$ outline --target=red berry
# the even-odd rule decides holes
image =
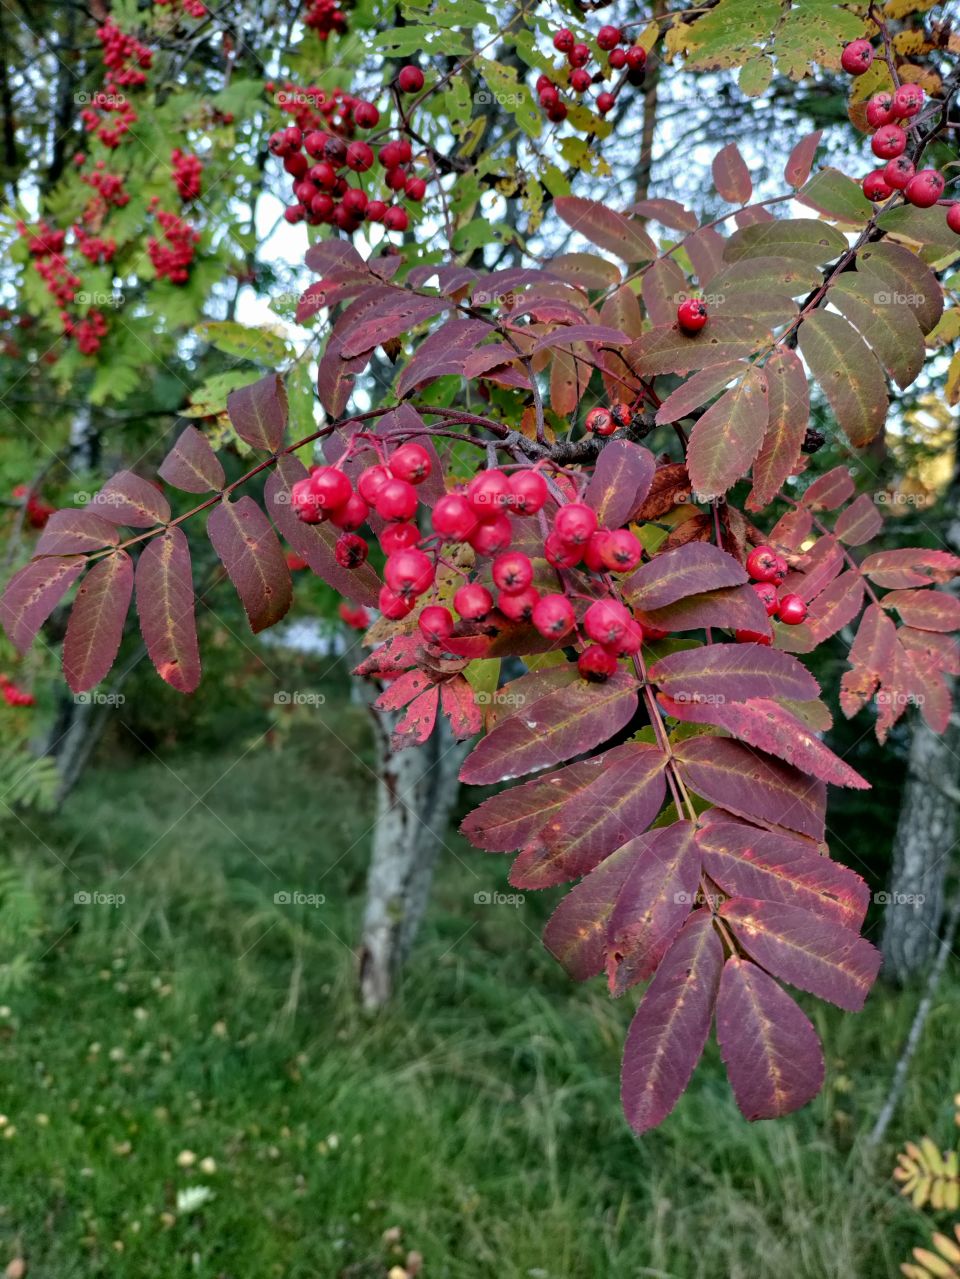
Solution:
[[[502,614],[510,620],[516,622],[530,622],[533,612],[540,599],[539,592],[531,586],[520,592],[511,592],[501,591],[497,599],[497,607]]]
[[[677,310],[677,319],[681,330],[689,334],[699,332],[707,324],[708,314],[706,305],[701,299],[689,298],[680,303]]]
[[[349,144],[346,153],[346,166],[356,172],[365,172],[371,168],[374,160],[374,155],[371,147],[366,142],[356,141]]]
[[[548,563],[555,568],[571,568],[578,564],[583,557],[583,547],[571,545],[563,541],[556,532],[551,532],[545,540],[544,547],[544,554]]]
[[[503,553],[495,558],[492,565],[492,576],[494,582],[500,590],[508,594],[524,592],[531,585],[533,578],[533,566],[528,556],[522,552],[513,551]]]
[[[609,51],[615,48],[620,42],[622,38],[622,34],[620,28],[610,25],[605,25],[600,28],[597,34],[597,43],[600,48],[605,51]]]
[[[610,51],[608,58],[608,63],[611,68],[615,70],[623,69],[626,65],[627,61],[627,51],[621,48],[617,48]]]
[[[416,512],[418,505],[418,498],[415,488],[405,481],[393,478],[384,483],[377,494],[374,505],[378,515],[389,521],[406,521],[411,519]]]
[[[854,76],[858,76],[864,73],[871,65],[874,57],[874,51],[869,41],[865,39],[858,39],[846,45],[843,50],[841,57],[841,65],[845,71]]]
[[[399,191],[405,188],[408,177],[407,171],[403,167],[399,165],[388,170],[385,180],[388,187],[394,191]]]
[[[558,638],[570,632],[575,624],[575,614],[571,603],[564,595],[556,593],[541,597],[534,608],[531,617],[535,629],[546,638]]]
[[[599,643],[608,645],[615,644],[624,634],[632,620],[629,611],[615,600],[598,600],[589,606],[584,617],[584,629],[589,637]]]
[[[409,522],[388,523],[379,535],[379,542],[385,554],[389,555],[399,550],[417,546],[421,538],[421,534],[417,525]]]
[[[776,560],[776,574],[774,581],[778,584],[783,582],[787,575],[789,570],[789,566],[783,556],[777,555]]]
[[[595,511],[584,503],[574,502],[566,505],[559,510],[554,521],[554,531],[559,539],[568,546],[583,546],[599,525]]]
[[[611,406],[610,410],[613,420],[617,427],[628,427],[632,421],[633,417],[632,411],[628,405],[621,401],[617,401]]]
[[[554,123],[561,123],[566,119],[568,112],[566,104],[562,102],[558,102],[555,106],[551,107],[547,112],[548,119]]]
[[[609,646],[617,657],[623,656],[638,652],[642,646],[644,638],[644,630],[642,626],[632,618],[620,639],[613,645]]]
[[[444,539],[460,542],[467,541],[477,525],[476,517],[471,506],[462,494],[447,494],[439,499],[433,509],[432,520],[434,531]]]
[[[584,549],[583,561],[588,570],[599,573],[604,567],[603,555],[604,549],[611,535],[610,531],[606,529],[597,529],[589,538]]]
[[[568,53],[573,49],[575,42],[575,38],[573,32],[565,28],[557,30],[553,37],[553,44],[555,49],[562,53]]]
[[[323,133],[315,130],[307,134],[304,140],[304,148],[310,156],[318,159],[324,155],[324,147],[327,136]]]
[[[923,106],[924,100],[924,92],[921,86],[914,84],[903,84],[897,88],[893,95],[892,106],[892,115],[897,118],[911,118],[919,113]]]
[[[380,148],[378,155],[379,164],[387,170],[391,170],[397,167],[403,163],[402,155],[400,146],[398,142],[394,141],[386,144]]]
[[[905,155],[901,155],[888,161],[883,170],[884,177],[890,187],[896,190],[904,190],[915,173],[915,164]]]
[[[357,217],[362,217],[366,212],[368,205],[368,197],[365,191],[359,188],[351,188],[344,194],[342,202],[344,208]]]
[[[591,645],[582,652],[578,659],[578,671],[582,677],[593,682],[604,682],[616,673],[618,664],[615,656],[606,649],[598,645]]]
[[[395,552],[386,559],[384,570],[384,581],[396,593],[404,596],[411,595],[418,596],[428,589],[433,582],[435,574],[433,561],[421,550],[411,548]]]
[[[772,636],[746,629],[739,629],[734,632],[735,641],[739,643],[756,643],[769,646],[772,642]]]
[[[391,471],[385,465],[374,465],[361,472],[357,484],[358,491],[368,504],[374,504],[378,493],[383,486],[391,477]]]
[[[943,193],[945,184],[943,176],[936,169],[925,169],[918,172],[910,180],[904,190],[904,195],[908,202],[917,207],[924,208],[932,207],[940,198]]]
[[[753,549],[748,555],[745,566],[750,577],[756,582],[773,582],[777,581],[779,556],[772,548],[766,545],[761,545]]]
[[[582,68],[576,68],[571,72],[570,79],[570,86],[573,91],[579,94],[585,93],[592,83],[592,77],[589,71]]]
[[[405,183],[404,192],[407,198],[415,202],[419,202],[423,200],[426,190],[426,184],[425,180],[419,177],[409,177]]]
[[[588,413],[584,424],[587,431],[599,436],[608,436],[616,431],[617,425],[614,421],[611,413],[606,408],[598,407],[593,409]]]
[[[312,472],[310,479],[310,488],[319,509],[325,514],[344,505],[352,493],[350,482],[344,473],[334,467],[322,466]]]
[[[309,476],[293,484],[290,491],[290,500],[293,511],[302,522],[313,524],[320,522],[323,518],[323,513],[315,501]]]
[[[883,202],[892,194],[893,188],[888,184],[884,169],[878,169],[873,171],[863,179],[862,188],[867,199],[873,202]]]
[[[418,66],[409,65],[401,68],[397,78],[397,84],[402,93],[415,93],[420,91],[424,84],[424,74]]]
[[[509,519],[504,514],[498,514],[479,523],[468,539],[470,544],[479,555],[492,556],[508,548],[512,539],[512,530]]]
[[[416,485],[428,478],[432,470],[431,457],[425,448],[413,441],[399,447],[389,459],[389,469],[395,477]]]
[[[644,69],[647,59],[647,55],[645,50],[642,46],[634,45],[627,49],[626,54],[626,65],[632,71],[640,71]]]
[[[491,593],[479,583],[473,582],[458,589],[453,598],[453,605],[460,617],[466,620],[479,620],[486,616],[492,610],[494,602]]]
[[[331,512],[330,517],[331,523],[344,531],[353,531],[361,527],[366,521],[369,515],[369,507],[366,501],[357,493],[352,493],[345,503]]]
[[[560,101],[560,95],[558,89],[552,83],[548,83],[540,90],[538,95],[541,106],[547,109],[552,108],[558,105]]]
[[[866,113],[867,122],[873,130],[892,122],[894,118],[891,108],[894,96],[888,92],[880,92],[872,96],[867,104]]]
[[[369,221],[378,222],[382,222],[388,207],[384,201],[378,200],[373,200],[368,203],[366,211],[366,216]]]
[[[643,549],[639,540],[629,529],[621,529],[610,532],[601,553],[604,567],[613,572],[631,572],[641,562]]]
[[[360,101],[354,106],[352,114],[357,126],[364,129],[374,128],[379,123],[380,113],[374,104],[366,101]]]
[[[540,472],[530,469],[514,472],[509,481],[512,508],[517,515],[524,516],[533,515],[543,508],[548,496],[548,487]]]
[[[880,159],[888,160],[900,155],[905,151],[907,142],[906,132],[899,126],[895,124],[890,124],[880,127],[872,137],[871,146],[874,153]]]
[[[366,561],[369,550],[368,544],[365,539],[352,533],[347,533],[340,537],[335,544],[334,553],[338,564],[344,568],[353,569]]]
[[[353,605],[346,601],[339,604],[338,612],[341,619],[345,624],[356,629],[366,630],[370,622],[369,614],[363,606]]]
[[[568,62],[572,68],[583,68],[589,60],[591,55],[589,47],[585,44],[581,43],[576,43],[569,51],[567,55]]]
[[[960,203],[954,203],[949,206],[946,217],[947,227],[957,234],[960,234]]]
[[[419,615],[418,624],[421,635],[430,643],[441,644],[451,635],[453,628],[453,617],[447,608],[435,605],[424,608]]]
[[[776,587],[772,582],[760,581],[751,583],[752,588],[765,607],[768,616],[773,616],[777,611],[779,599]]]
[[[482,518],[495,514],[498,510],[511,506],[511,491],[509,478],[500,469],[491,469],[477,473],[466,488],[466,496],[474,512]]]
[[[613,93],[605,91],[600,93],[597,97],[596,104],[598,112],[603,116],[613,109],[616,103],[616,98]]]
[[[406,598],[398,595],[385,585],[379,591],[379,607],[384,616],[391,620],[399,620],[408,615],[415,605],[415,600],[413,596]]]
[[[801,597],[795,594],[787,594],[780,600],[777,615],[780,621],[789,625],[797,625],[803,622],[807,615],[807,606]]]
[[[409,219],[406,211],[398,206],[392,206],[386,209],[383,219],[383,223],[387,230],[391,231],[402,232],[408,229],[409,223]]]

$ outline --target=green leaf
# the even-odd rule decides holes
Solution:
[[[519,80],[516,68],[506,66],[491,59],[482,58],[477,61],[477,67],[484,80],[493,99],[502,110],[515,118],[521,129],[530,137],[539,137],[543,127],[543,118],[541,113],[534,105],[532,97],[526,84]],[[490,99],[481,91],[474,95],[477,105],[489,105]]]
[[[274,366],[291,358],[293,352],[290,346],[281,336],[264,328],[246,326],[233,321],[213,321],[199,325],[196,330],[199,336],[226,354],[255,361],[268,366]]]
[[[808,181],[797,195],[797,199],[824,214],[835,219],[856,224],[866,223],[872,215],[873,207],[863,194],[860,184],[834,168],[828,167],[819,171]]]
[[[854,446],[861,447],[874,438],[884,425],[888,404],[885,378],[876,358],[863,340],[844,318],[819,309],[802,322],[798,332],[801,353],[824,392],[840,425]]]
[[[770,257],[783,256],[814,265],[825,263],[837,257],[847,249],[847,241],[838,231],[826,223],[815,219],[802,218],[762,222],[742,228],[731,236],[723,253],[727,263],[758,256]]]
[[[227,397],[230,391],[257,381],[260,375],[256,369],[232,370],[211,376],[190,393],[190,404],[181,410],[181,416],[195,418],[218,415],[225,412]]]

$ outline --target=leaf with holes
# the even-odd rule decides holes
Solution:
[[[68,622],[63,645],[63,669],[68,685],[75,694],[85,692],[97,684],[106,676],[116,660],[133,589],[134,569],[130,556],[125,551],[117,551],[95,564],[89,571],[79,587]]]
[[[892,591],[883,598],[883,608],[896,610],[905,624],[918,629],[950,633],[960,629],[960,599],[944,592],[924,589]]]
[[[280,544],[267,518],[252,498],[244,495],[235,502],[225,499],[212,511],[208,521],[207,532],[214,549],[225,568],[242,602],[252,630],[256,633],[275,624],[286,614],[292,601],[291,579]]]
[[[226,482],[222,465],[204,435],[194,427],[187,426],[159,467],[158,476],[179,490],[197,494],[221,490]]]
[[[198,646],[190,552],[186,537],[179,528],[173,527],[147,544],[139,557],[135,573],[136,600],[141,632],[150,658],[161,678],[178,691],[189,694],[197,688],[201,677],[201,666]]]
[[[960,558],[949,552],[923,548],[909,548],[881,551],[868,556],[862,561],[861,570],[877,585],[886,589],[902,589],[949,582],[960,573]]]

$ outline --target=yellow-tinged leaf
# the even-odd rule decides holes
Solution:
[[[664,37],[664,48],[667,61],[684,52],[687,48],[692,26],[679,21],[675,21],[667,30]]]
[[[892,40],[893,47],[897,53],[906,56],[912,56],[924,52],[929,46],[925,40],[921,30],[909,30],[897,33]]]
[[[658,22],[652,22],[647,25],[639,36],[633,38],[633,43],[644,48],[647,53],[650,53],[659,39],[660,31]]]
[[[568,660],[563,652],[555,650],[539,654],[530,654],[523,657],[523,661],[528,670],[533,671],[543,670],[558,666],[564,665]]]
[[[476,694],[484,696],[489,703],[498,686],[501,663],[501,659],[497,658],[477,659],[469,663],[463,673]]]

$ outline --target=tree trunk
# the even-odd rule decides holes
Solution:
[[[378,760],[377,808],[368,880],[360,956],[360,994],[365,1009],[379,1009],[390,999],[401,968],[410,951],[426,909],[436,859],[444,841],[459,789],[458,770],[469,746],[454,742],[443,720],[424,746],[410,747],[398,752],[391,747],[391,732],[398,716],[371,708],[377,738]]]

